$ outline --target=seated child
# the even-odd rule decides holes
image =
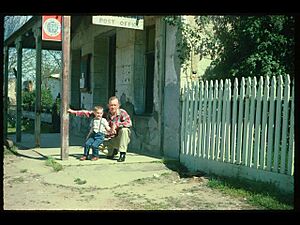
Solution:
[[[87,137],[84,148],[84,153],[80,160],[86,160],[88,157],[90,148],[92,147],[92,156],[91,160],[94,161],[99,159],[99,146],[103,143],[105,136],[111,129],[109,126],[108,122],[106,119],[102,117],[103,115],[103,107],[101,106],[95,106],[93,111],[83,110],[76,110],[68,109],[68,113],[74,114],[77,116],[85,116],[89,117],[92,116],[94,117],[91,122],[90,125],[90,131]]]

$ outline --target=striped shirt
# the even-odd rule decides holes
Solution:
[[[90,128],[96,133],[100,132],[106,135],[107,133],[107,132],[106,128],[110,126],[109,125],[106,119],[104,118],[99,119],[95,118],[91,121],[90,126]]]
[[[118,132],[118,128],[126,127],[129,128],[132,126],[132,122],[130,117],[128,113],[123,109],[118,109],[117,114],[118,115],[114,116],[109,113],[108,112],[107,118],[106,118],[108,122],[110,127],[112,127],[114,124]],[[83,116],[90,117],[93,113],[93,111],[83,110],[79,110],[74,113],[77,116]],[[110,137],[116,136],[114,135],[110,135]]]
[[[105,119],[107,118],[102,117],[101,119],[93,118],[91,122],[90,123],[90,128],[96,133],[100,132],[106,134],[107,134],[107,130],[106,129],[109,125],[107,120]],[[91,117],[93,115],[93,111],[83,110],[78,110],[75,112],[71,114],[75,114],[77,116],[82,116]],[[100,123],[101,121],[101,125]]]

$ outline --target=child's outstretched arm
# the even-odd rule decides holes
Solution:
[[[77,116],[83,116],[90,117],[93,113],[93,111],[83,110],[78,110],[68,109],[67,112],[71,114],[75,114]]]

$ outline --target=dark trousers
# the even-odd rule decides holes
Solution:
[[[95,133],[93,132],[90,137],[89,137],[85,143],[84,151],[84,155],[87,156],[88,156],[90,148],[92,147],[92,154],[94,157],[98,157],[99,155],[99,145],[103,143],[105,136],[104,134],[99,132],[100,133]]]

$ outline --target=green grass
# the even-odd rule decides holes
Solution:
[[[86,183],[86,180],[81,180],[80,178],[76,178],[75,180],[74,178],[74,182],[77,184],[82,185]]]
[[[56,163],[55,159],[52,158],[54,157],[49,156],[51,157],[47,157],[46,164],[45,162],[46,166],[49,166],[53,168],[53,170],[57,172],[63,169],[63,166],[57,162]]]
[[[270,183],[255,181],[243,178],[238,178],[224,177],[213,175],[209,175],[211,176],[207,176],[209,180],[207,185],[211,188],[217,189],[221,191],[226,194],[230,195],[237,198],[245,199],[247,203],[262,209],[279,210],[294,210],[294,198],[293,194],[289,194],[279,191],[274,184]],[[162,162],[170,169],[179,173],[180,177],[189,177],[187,168],[175,160],[169,160],[163,159]]]
[[[294,204],[293,195],[280,192],[273,184],[263,182],[253,181],[246,179],[241,179],[224,177],[210,176],[209,180],[207,185],[212,188],[217,189],[228,195],[245,199],[247,202],[254,206],[257,206],[263,209],[278,210],[294,210]]]
[[[16,177],[18,178],[14,178],[13,181],[14,182],[19,183],[23,183],[24,182],[24,178],[22,177]]]
[[[34,126],[35,128],[34,120],[28,120],[23,119],[22,122],[21,128],[21,132],[28,133],[34,133]],[[55,132],[53,130],[52,124],[50,124],[42,122],[41,125],[41,133],[51,133]],[[8,123],[8,134],[15,134],[16,132],[16,127],[11,125],[12,124]]]
[[[22,173],[26,173],[27,171],[27,169],[23,169],[19,171]]]

